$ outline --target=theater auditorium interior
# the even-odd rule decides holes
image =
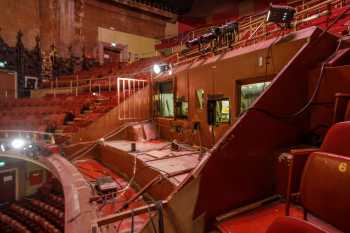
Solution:
[[[0,0],[0,233],[350,233],[350,0]]]

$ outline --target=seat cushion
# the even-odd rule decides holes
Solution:
[[[266,232],[267,233],[327,233],[314,225],[308,222],[298,219],[290,217],[280,217],[275,220],[270,226]]]

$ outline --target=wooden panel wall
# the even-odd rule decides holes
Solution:
[[[307,71],[312,67],[316,67],[333,53],[337,46],[337,39],[328,33],[318,41],[317,37],[322,32],[317,29],[310,42],[304,46],[281,72],[277,76],[271,85],[253,105],[255,109],[246,113],[227,131],[226,136],[221,139],[212,150],[209,158],[200,173],[201,181],[195,216],[199,217],[204,213],[207,219],[211,219],[220,214],[233,209],[273,195],[275,182],[274,165],[277,156],[274,152],[279,149],[297,145],[302,143],[303,136],[309,129],[309,120],[313,108],[309,108],[301,114],[289,118],[279,117],[298,112],[309,100],[309,89],[313,90],[314,86],[307,75]],[[335,85],[339,89],[340,83]]]
[[[175,139],[189,143],[194,143],[199,144],[198,136],[192,136],[192,130],[193,122],[197,121],[201,121],[201,137],[202,143],[206,146],[212,146],[227,130],[232,125],[237,121],[238,117],[238,101],[237,103],[238,94],[236,89],[238,80],[244,80],[260,78],[265,79],[269,79],[280,71],[303,45],[306,41],[305,37],[304,39],[294,40],[296,41],[285,40],[285,43],[280,43],[275,45],[270,49],[268,48],[272,41],[268,41],[259,49],[254,45],[246,52],[237,51],[235,55],[229,54],[224,54],[219,57],[210,58],[187,66],[184,70],[176,73],[171,77],[166,77],[175,79],[176,85],[176,96],[180,97],[183,96],[189,101],[189,112],[188,119],[182,120],[176,120],[172,118],[158,118],[159,126],[162,138]],[[222,94],[230,100],[231,114],[231,124],[222,124],[218,127],[214,127],[214,137],[207,122],[207,114],[206,103],[208,95],[214,94]],[[203,110],[198,107],[196,92],[199,88],[205,90],[205,104]],[[182,125],[185,129],[183,135],[172,131],[172,125]],[[265,58],[269,50],[271,57],[266,71]],[[259,66],[258,59],[262,57],[263,65]]]

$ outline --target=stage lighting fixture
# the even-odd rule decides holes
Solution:
[[[223,33],[237,33],[238,31],[238,22],[234,21],[230,21],[232,22],[229,22],[222,26],[222,29]]]
[[[216,38],[216,34],[213,32],[209,32],[204,34],[200,37],[200,43],[204,44],[207,43],[211,42],[212,40]]]
[[[191,40],[186,41],[186,43],[185,43],[187,48],[191,48],[195,46],[200,44],[200,37],[197,37]]]
[[[155,74],[159,74],[166,71],[169,71],[171,68],[169,64],[155,64],[153,67],[153,71]]]
[[[153,69],[154,73],[159,74],[161,71],[160,65],[156,64],[153,66]]]
[[[278,23],[282,23],[287,25],[291,25],[290,24],[294,18],[295,10],[293,7],[281,5],[275,5],[271,4],[268,12],[266,21],[269,22]]]
[[[20,149],[24,147],[26,143],[26,141],[24,139],[20,138],[16,138],[11,142],[11,146],[15,149]]]
[[[7,63],[6,61],[0,61],[0,68],[5,68],[6,67]]]

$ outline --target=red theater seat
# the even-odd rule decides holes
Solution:
[[[349,141],[350,135],[350,121],[345,121],[347,122],[341,122],[334,125],[330,128],[328,132],[320,149],[320,151],[330,153],[336,154],[344,156],[349,156],[350,158],[350,145]]]
[[[282,218],[277,218],[269,227],[266,233],[327,233],[316,226],[308,222],[294,218],[290,217],[280,217]]]
[[[301,183],[300,194],[302,206],[304,207],[305,213],[309,212],[319,217],[330,224],[345,232],[350,232],[350,223],[349,219],[350,203],[350,188],[349,184],[350,178],[350,158],[342,156],[320,152],[313,152],[309,158],[304,169],[304,171]]]
[[[302,173],[306,162],[308,158],[312,153],[316,151],[329,153],[336,154],[343,156],[350,157],[350,143],[348,143],[350,136],[350,121],[345,121],[333,125],[328,131],[320,148],[319,149],[315,148],[301,149],[291,150],[290,153],[291,157],[289,158],[292,166],[289,166],[290,171],[290,192],[298,192],[300,184],[301,178]]]

